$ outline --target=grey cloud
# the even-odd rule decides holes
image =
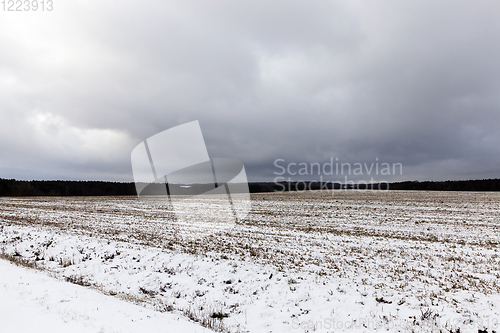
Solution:
[[[0,21],[0,82],[1,148],[0,177],[131,180],[130,153],[137,143],[167,128],[198,119],[211,156],[240,158],[245,164],[251,181],[274,179],[274,160],[280,158],[294,162],[327,162],[332,157],[348,162],[374,162],[403,163],[405,175],[393,179],[458,179],[500,177],[499,131],[500,43],[499,4],[489,0],[476,5],[465,1],[417,2],[263,1],[193,1],[167,1],[86,3],[82,2],[59,4],[50,20],[41,13]],[[34,119],[53,119],[63,122],[59,127],[46,121],[44,131]]]

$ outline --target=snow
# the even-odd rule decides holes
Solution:
[[[65,282],[49,276],[44,272],[17,266],[5,260],[0,260],[0,332],[13,333],[35,332],[40,333],[80,333],[131,332],[211,332],[189,321],[183,317],[169,313],[162,313],[111,297],[94,290]]]
[[[226,332],[327,332],[336,331],[359,332],[384,331],[416,332],[445,331],[476,332],[480,329],[498,330],[500,314],[500,230],[498,226],[500,215],[500,193],[387,192],[364,192],[346,191],[332,196],[321,192],[301,193],[278,193],[253,195],[251,216],[231,229],[194,241],[179,238],[168,205],[161,198],[142,201],[128,197],[100,198],[2,198],[0,208],[0,253],[14,261],[26,262],[57,278],[58,285],[49,295],[58,295],[65,287],[91,291],[111,300],[135,307],[127,317],[134,318],[143,311],[158,315],[170,315],[201,330],[201,324]],[[63,297],[51,301],[52,314],[72,313],[68,306],[85,304],[82,298]],[[105,323],[108,316],[99,319],[97,311],[88,310],[70,322],[74,324],[91,323],[96,327]],[[34,291],[36,301],[49,296]],[[61,279],[87,286],[94,290],[60,281]]]

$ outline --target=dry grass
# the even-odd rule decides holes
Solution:
[[[18,253],[13,254],[9,254],[5,253],[2,249],[2,251],[0,251],[0,259],[3,259],[11,262],[18,266],[20,266],[35,269],[44,269],[41,267],[37,266],[36,261],[30,260],[23,257]]]
[[[322,277],[351,279],[359,287],[368,286],[378,290],[390,290],[403,293],[414,293],[420,300],[444,301],[449,294],[458,291],[467,291],[486,295],[500,293],[500,193],[446,192],[398,192],[344,191],[333,193],[327,192],[252,194],[252,211],[246,220],[239,223],[231,230],[216,233],[197,241],[187,241],[178,236],[175,225],[175,217],[163,198],[152,198],[143,202],[131,197],[89,198],[3,198],[0,210],[0,233],[7,225],[34,226],[57,233],[70,233],[155,247],[167,251],[178,251],[203,257],[210,253],[219,260],[247,260],[276,267],[278,271],[310,273]],[[162,290],[143,289],[139,297],[118,293],[117,296],[143,304],[149,304],[162,311],[180,310],[193,320],[215,330],[224,331],[224,311],[197,306],[181,309],[153,297]],[[53,260],[63,268],[78,264],[73,257],[44,258],[44,250],[52,245],[48,241],[43,244],[34,244],[39,254],[29,258],[13,253],[1,253],[1,257],[23,266],[40,268],[36,260]],[[424,311],[416,321],[433,322],[436,314]],[[89,260],[94,254],[82,247],[81,260]],[[22,240],[12,236],[4,246],[14,246]],[[393,301],[376,294],[375,300],[382,305]],[[86,281],[74,275],[70,282],[85,285]],[[111,260],[120,253],[103,254],[103,260]],[[415,291],[414,285],[419,283],[427,287],[422,291]],[[164,273],[177,274],[173,267],[165,267]],[[288,279],[289,288],[295,288],[296,280]]]

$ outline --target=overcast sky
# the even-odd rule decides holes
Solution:
[[[380,177],[389,180],[417,180],[477,179],[500,177],[500,1],[426,1],[226,0],[66,1],[54,0],[52,12],[0,12],[0,178],[133,181],[130,154],[137,144],[158,132],[194,120],[199,121],[211,157],[234,157],[244,162],[250,181],[273,180],[279,170],[273,163],[282,158],[281,166],[291,163],[327,163],[332,158],[340,163],[402,163],[403,174]]]

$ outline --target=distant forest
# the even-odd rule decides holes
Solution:
[[[422,190],[445,191],[500,191],[500,179],[484,179],[482,180],[474,180],[452,181],[410,181],[394,183],[390,183],[390,190]]]
[[[20,181],[12,179],[0,179],[0,196],[105,196],[136,195],[135,183],[104,182],[106,181]],[[410,181],[391,183],[388,184],[389,190],[421,190],[444,191],[500,191],[500,179],[486,179],[482,180],[448,181]],[[305,187],[312,190],[320,189],[319,183],[313,182],[255,182],[249,184],[250,193],[266,192],[303,190]],[[360,185],[359,188],[387,189],[387,184],[368,184],[369,185]],[[338,189],[342,186],[338,183],[334,183],[335,188]],[[356,188],[358,185],[350,185],[349,188]],[[332,183],[329,183],[328,189],[332,189]]]
[[[10,179],[0,179],[0,196],[102,196],[125,195],[136,195],[135,183],[126,183],[95,181],[21,181]]]

